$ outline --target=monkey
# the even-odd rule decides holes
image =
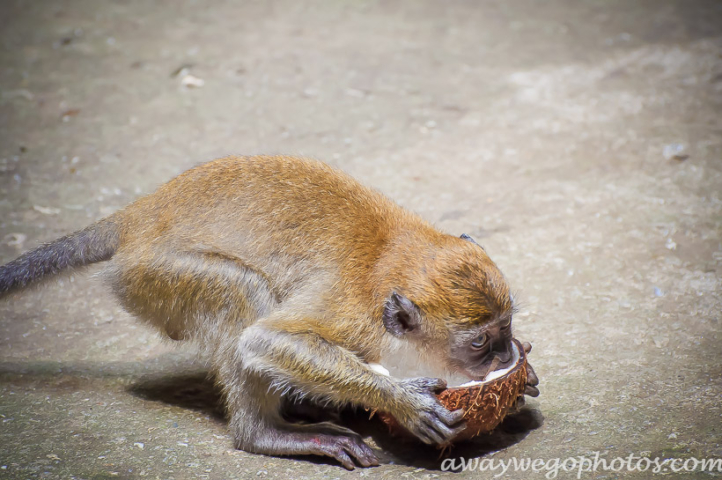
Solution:
[[[235,447],[248,452],[269,455],[315,455],[331,457],[348,469],[379,465],[377,456],[356,432],[332,422],[294,423],[285,419],[282,409],[286,399],[310,400],[333,406],[352,405],[390,413],[412,434],[426,444],[448,444],[464,427],[463,410],[449,411],[433,395],[447,386],[441,378],[392,378],[370,367],[402,341],[451,371],[475,380],[483,378],[494,364],[501,369],[510,363],[514,301],[506,279],[484,250],[466,234],[459,237],[443,233],[418,216],[331,166],[317,160],[284,156],[229,156],[194,167],[124,208],[82,230],[36,248],[0,268],[0,295],[8,295],[53,274],[98,262],[107,262],[102,276],[124,309],[171,339],[195,342],[208,356],[209,364],[222,392]],[[525,394],[538,396],[538,379],[531,368]]]

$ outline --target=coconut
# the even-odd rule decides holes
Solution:
[[[437,394],[439,400],[450,412],[462,408],[464,412],[465,429],[452,440],[456,442],[469,439],[481,434],[490,432],[499,425],[512,408],[520,396],[523,396],[527,379],[526,361],[526,355],[520,343],[515,338],[512,342],[513,360],[511,367],[490,372],[482,381],[472,381],[456,386],[449,387]],[[381,418],[388,426],[393,435],[409,435],[408,431],[401,427],[394,417],[384,412],[379,414]]]

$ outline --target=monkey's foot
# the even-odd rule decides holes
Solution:
[[[373,451],[362,439],[359,435],[352,431],[332,424],[318,424],[314,425],[292,425],[284,426],[283,430],[277,430],[263,440],[258,441],[256,445],[247,447],[241,446],[244,450],[271,455],[315,455],[332,457],[349,470],[353,470],[357,464],[363,467],[378,466],[379,462],[377,457]]]

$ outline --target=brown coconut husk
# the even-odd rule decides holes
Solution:
[[[483,433],[488,433],[498,426],[510,411],[519,397],[523,396],[527,379],[527,361],[523,346],[514,338],[513,341],[519,352],[519,358],[515,366],[503,376],[493,380],[473,386],[448,388],[437,394],[440,402],[450,411],[454,411],[460,408],[464,409],[464,419],[466,427],[452,442],[467,440]],[[394,417],[386,413],[379,413],[380,417],[388,426],[392,435],[406,436],[411,434],[399,424]]]

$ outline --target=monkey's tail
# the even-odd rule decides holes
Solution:
[[[95,223],[79,231],[42,245],[22,255],[18,258],[0,267],[0,297],[13,291],[21,289],[47,276],[56,274],[64,270],[107,260],[111,258],[117,249],[120,242],[119,227],[115,216],[111,216]]]

